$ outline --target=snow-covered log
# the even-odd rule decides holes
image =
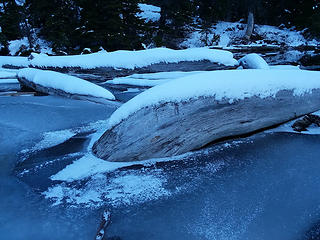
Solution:
[[[269,69],[269,66],[265,60],[259,55],[255,53],[252,53],[245,56],[239,60],[240,65],[245,69]]]
[[[228,137],[232,137],[250,133],[279,124],[320,109],[320,73],[316,72],[297,70],[236,70],[232,71],[215,71],[178,79],[152,88],[137,96],[120,107],[110,118],[106,131],[94,145],[92,151],[96,156],[109,161],[134,161],[178,155],[204,146],[214,141]]]
[[[212,70],[231,69],[238,66],[238,62],[233,58],[233,54],[227,51],[204,48],[197,48],[181,50],[174,50],[166,48],[151,49],[136,51],[124,51],[106,52],[104,51],[96,53],[83,55],[63,56],[58,56],[34,55],[34,59],[30,60],[30,65],[36,68],[53,70],[63,72],[86,73],[103,76],[102,81],[121,76],[127,76],[136,73],[148,73],[159,72],[182,71]]]
[[[87,99],[95,101],[95,100],[99,101],[99,99],[116,100],[113,94],[107,90],[97,85],[76,77],[70,76],[64,74],[51,71],[40,70],[31,68],[26,68],[18,71],[18,79],[20,83],[24,86],[35,90],[35,91],[51,95],[57,95],[71,98],[80,99]]]

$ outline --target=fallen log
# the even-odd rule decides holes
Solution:
[[[64,74],[51,71],[47,71],[30,68],[19,70],[18,76],[18,80],[23,88],[31,89],[43,94],[56,95],[69,98],[78,99],[83,99],[95,102],[105,103],[109,103],[115,99],[113,94],[107,90],[97,85],[81,79],[76,77],[70,76]]]
[[[214,141],[228,137],[233,137],[254,132],[258,130],[280,124],[320,109],[320,73],[307,71],[283,70],[242,70],[240,71],[221,71],[202,74],[180,79],[149,89],[123,105],[111,116],[107,130],[93,146],[92,151],[98,157],[106,160],[119,162],[144,160],[152,158],[168,157],[185,153],[189,151],[201,148]]]

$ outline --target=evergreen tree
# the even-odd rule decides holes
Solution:
[[[74,1],[70,0],[52,0],[48,1],[36,0],[27,0],[26,5],[27,11],[29,15],[29,19],[33,28],[39,29],[40,37],[42,37],[53,44],[53,48],[58,51],[71,51],[78,44],[77,40],[77,34],[76,30],[79,26],[79,10]]]
[[[194,16],[195,10],[195,6],[192,1],[188,0],[182,0],[178,1],[172,0],[163,0],[161,4],[161,14],[159,30],[156,41],[156,44],[161,46],[163,45],[174,48],[178,42],[185,38],[188,33],[188,27],[192,22]]]
[[[17,5],[15,1],[13,0],[3,0],[0,2],[1,4],[0,17],[0,22],[1,30],[3,41],[10,40],[14,40],[18,39],[22,37],[20,26],[20,22],[22,21],[21,14],[21,7]]]

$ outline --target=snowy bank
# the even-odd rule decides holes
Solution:
[[[52,94],[57,95],[74,98],[85,96],[91,97],[100,98],[111,100],[116,100],[113,94],[107,90],[97,85],[81,79],[71,76],[51,71],[47,71],[30,68],[19,70],[18,74],[18,78],[21,84],[40,92],[48,94]]]
[[[199,74],[175,80],[152,88],[137,96],[120,107],[109,119],[107,130],[99,140],[93,145],[93,151],[98,157],[110,161],[135,161],[176,155],[200,148],[213,141],[223,138],[246,134],[291,120],[297,117],[320,109],[320,73],[316,72],[297,70],[237,70],[233,71],[216,71]]]
[[[156,48],[154,49],[136,51],[124,51],[124,50],[112,52],[103,51],[96,53],[84,55],[64,56],[49,56],[41,54],[32,59],[30,63],[33,67],[42,68],[70,68],[93,69],[97,68],[132,69],[146,67],[153,64],[164,63],[177,63],[185,61],[204,61],[206,60],[215,63],[227,66],[235,66],[239,63],[233,58],[233,54],[227,51],[219,50],[214,50],[206,48],[197,48],[182,50],[175,50],[164,48]]]

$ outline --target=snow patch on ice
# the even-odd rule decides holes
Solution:
[[[54,181],[59,181],[72,182],[78,180],[84,179],[98,174],[112,172],[118,169],[122,168],[136,165],[143,166],[151,166],[155,164],[160,162],[164,162],[177,161],[185,158],[191,155],[193,153],[188,153],[181,155],[169,158],[151,159],[145,161],[129,162],[110,162],[100,159],[96,157],[93,154],[89,153],[78,160],[75,161],[56,174],[49,178]]]
[[[140,94],[123,105],[113,113],[109,119],[109,128],[111,128],[142,108],[168,102],[176,102],[187,101],[191,99],[196,99],[200,97],[213,97],[218,101],[224,99],[229,99],[231,103],[237,100],[255,96],[262,98],[273,97],[281,90],[293,90],[295,95],[302,95],[316,88],[320,88],[320,73],[316,72],[299,70],[223,70],[217,71],[207,72],[177,79],[150,89]]]
[[[32,148],[32,151],[38,151],[52,147],[60,144],[65,142],[77,134],[70,130],[60,130],[62,131],[47,132],[43,134],[43,139]]]
[[[20,78],[24,78],[29,81],[42,86],[61,90],[68,93],[84,95],[98,97],[112,100],[116,100],[113,94],[107,90],[97,85],[79,78],[56,72],[51,71],[47,71],[30,68],[26,68],[19,71],[18,76]]]
[[[58,205],[64,202],[73,205],[84,205],[88,207],[97,207],[108,202],[108,204],[117,207],[124,205],[131,205],[137,203],[141,203],[152,200],[158,199],[158,198],[171,195],[171,192],[165,188],[166,178],[162,174],[162,170],[154,170],[145,172],[144,170],[138,170],[140,171],[124,172],[120,173],[111,179],[104,175],[100,174],[93,177],[83,186],[79,188],[75,186],[69,186],[64,183],[55,185],[55,186],[48,188],[48,190],[42,193],[46,198],[52,200],[54,205]]]

